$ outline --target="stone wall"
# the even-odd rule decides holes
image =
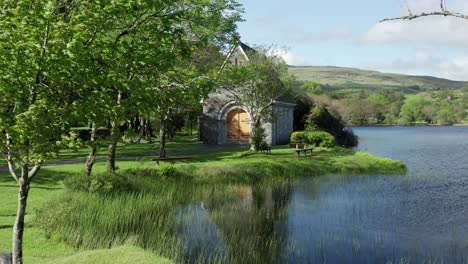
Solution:
[[[227,136],[226,119],[227,112],[229,108],[235,105],[233,96],[227,91],[220,90],[210,94],[208,99],[203,102],[203,115],[199,118],[200,126],[200,140],[207,144],[223,144],[227,143],[226,136]]]
[[[271,125],[272,127],[272,145],[280,145],[289,143],[290,135],[293,131],[293,123],[294,119],[293,114],[295,105],[290,103],[276,102],[273,107],[273,121]]]
[[[209,99],[204,100],[203,113],[199,120],[200,126],[200,140],[207,144],[224,144],[229,143],[227,140],[227,124],[226,117],[228,113],[234,109],[244,109],[247,113],[246,109],[241,106],[237,105],[232,95],[225,91],[219,91],[210,95]],[[272,115],[271,122],[264,122],[262,126],[265,130],[266,139],[267,143],[272,145],[287,144],[289,141],[289,137],[293,130],[293,116],[294,104],[281,102],[276,102],[272,108]]]

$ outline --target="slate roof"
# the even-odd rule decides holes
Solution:
[[[240,42],[239,46],[245,51],[243,52],[248,52],[253,51],[251,52],[256,52],[254,49],[242,42]]]
[[[294,104],[296,103],[294,97],[289,93],[286,94],[275,99],[275,101],[281,102]],[[239,45],[241,48],[245,53],[250,52],[255,52],[257,51],[246,44],[242,42],[239,42]],[[226,62],[231,55],[233,50],[234,51],[236,47],[235,45],[232,50],[230,54],[228,56],[226,60]],[[224,65],[223,66],[224,68]]]

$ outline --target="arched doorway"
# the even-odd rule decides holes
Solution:
[[[247,112],[241,109],[234,109],[228,113],[227,118],[227,141],[248,141],[250,134],[250,123],[249,116]]]

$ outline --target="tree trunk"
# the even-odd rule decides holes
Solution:
[[[96,123],[94,122],[92,122],[91,133],[91,139],[90,137],[91,145],[91,149],[88,156],[86,161],[86,165],[85,172],[87,176],[90,176],[92,171],[93,166],[95,162],[95,157],[97,149],[97,143],[96,145],[97,137],[97,130]]]
[[[148,142],[148,143],[152,143],[152,138],[151,140],[152,133],[150,124],[149,119],[146,119],[145,124],[145,130],[146,138]]]
[[[115,119],[110,121],[110,143],[108,147],[107,162],[107,173],[111,173],[115,172],[116,168],[115,163],[115,158],[116,152],[117,142],[119,138],[120,131],[119,131],[117,118]],[[121,105],[122,95],[122,94],[119,90],[117,98],[117,105]]]
[[[116,147],[116,143],[114,140],[113,142],[109,144],[108,148],[107,161],[107,171],[108,173],[112,173],[115,172],[115,159]]]
[[[189,136],[192,136],[192,120],[193,119],[189,118]]]
[[[118,135],[115,121],[111,121],[110,143],[108,147],[107,158],[107,173],[111,173],[115,172],[115,159],[117,143],[117,137]]]
[[[12,260],[14,264],[23,264],[23,243],[24,225],[24,221],[26,212],[27,200],[29,192],[30,186],[30,181],[28,175],[28,167],[29,166],[25,165],[21,168],[22,172],[21,178],[17,180],[19,188],[18,193],[18,206],[16,218],[15,223],[13,227],[13,233],[12,256]]]
[[[136,141],[135,142],[136,144],[140,144],[145,132],[145,119],[142,117],[140,117],[139,120],[139,125],[137,135]]]
[[[166,120],[163,118],[161,118],[160,131],[159,135],[160,141],[160,150],[159,157],[166,157],[166,152],[165,148],[166,142]]]

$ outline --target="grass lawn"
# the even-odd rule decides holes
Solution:
[[[137,160],[141,156],[154,156],[159,154],[159,144],[157,140],[154,140],[151,144],[142,139],[141,144],[118,143],[117,153],[117,157],[133,160]],[[171,152],[190,151],[195,151],[204,148],[203,144],[197,140],[195,136],[190,137],[188,136],[181,136],[177,135],[174,140],[167,142],[166,149],[169,155]],[[83,148],[69,149],[65,149],[60,151],[57,157],[50,160],[50,162],[77,161],[83,161],[83,165],[89,151],[88,147],[81,147]],[[96,159],[104,159],[107,154],[107,145],[101,144],[97,148]],[[2,155],[0,158],[0,166],[6,166],[7,164]]]
[[[286,176],[308,176],[333,173],[385,173],[402,172],[406,169],[402,163],[388,159],[382,159],[363,152],[355,152],[341,148],[329,149],[322,149],[318,148],[312,157],[298,157],[294,151],[284,146],[274,147],[271,155],[253,153],[245,151],[245,147],[235,146],[222,150],[214,148],[207,148],[195,141],[185,138],[169,144],[167,155],[176,155],[185,152],[195,157],[193,161],[177,163],[173,167],[185,175],[193,176],[191,183],[209,183],[224,184],[232,182],[247,182],[277,173]],[[96,250],[83,249],[77,249],[63,242],[63,237],[55,234],[51,235],[36,226],[32,220],[34,215],[44,202],[64,193],[63,181],[66,176],[80,173],[84,167],[83,163],[51,166],[43,168],[33,182],[28,201],[24,248],[25,263],[167,263],[171,262],[150,251],[130,245],[124,245],[114,247]],[[8,252],[11,248],[12,227],[16,211],[17,189],[13,178],[3,171],[0,175],[0,240],[0,252]],[[157,171],[156,165],[151,160],[157,148],[156,144],[124,145],[117,150],[118,155],[123,156],[132,154],[142,156],[116,162],[120,172],[130,169]],[[62,151],[56,160],[70,160],[77,159],[84,160],[87,150],[82,149],[75,152],[69,151]],[[94,172],[105,172],[105,162],[98,161],[95,166]],[[173,165],[163,164],[160,168],[167,168]],[[100,155],[103,155],[105,150],[101,150]]]

